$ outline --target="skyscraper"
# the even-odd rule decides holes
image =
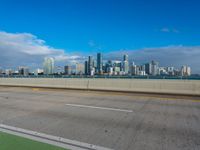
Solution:
[[[89,73],[88,68],[88,61],[85,61],[85,75],[87,75],[89,74],[88,71]]]
[[[98,74],[102,74],[103,73],[102,68],[102,54],[101,53],[97,53],[97,72]]]
[[[123,72],[126,74],[130,73],[129,72],[129,68],[128,55],[127,54],[123,56]]]
[[[44,60],[43,66],[44,68],[44,73],[45,75],[49,75],[54,73],[54,59],[50,57],[46,57]]]
[[[89,56],[88,59],[88,74],[92,74],[91,73],[94,67],[94,62],[92,56]]]

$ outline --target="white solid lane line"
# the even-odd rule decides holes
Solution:
[[[124,112],[132,113],[133,111],[132,110],[122,109],[113,108],[105,107],[99,107],[95,106],[85,105],[71,104],[64,104],[67,106],[77,107],[86,108],[100,109],[105,110],[115,111]]]

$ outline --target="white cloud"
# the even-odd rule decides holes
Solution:
[[[92,40],[91,39],[88,43],[89,46],[92,47],[96,46],[95,42]]]
[[[89,47],[95,50],[101,50],[102,49],[102,45],[96,43],[95,41],[91,40],[88,42]]]
[[[168,28],[163,28],[159,31],[164,32],[170,32],[170,29]]]
[[[70,61],[79,60],[83,58],[83,57],[76,55],[69,56],[62,54],[64,55],[60,55],[54,56],[54,57],[56,61],[63,61],[67,60]]]
[[[159,61],[161,66],[174,66],[178,68],[179,68],[183,65],[188,65],[192,67],[193,73],[200,73],[200,46],[195,46],[191,47],[183,46],[179,45],[181,46],[172,46],[156,48],[148,48],[137,50],[125,50],[117,51],[109,53],[106,55],[106,59],[110,58],[111,59],[116,59],[121,60],[124,53],[129,55],[129,60],[131,61],[135,61],[135,63],[140,64],[147,63],[145,62],[150,62],[151,60],[155,60]]]
[[[180,33],[180,31],[176,29],[172,29],[172,32],[176,33]]]
[[[165,27],[160,29],[161,32],[172,33],[180,33],[180,31],[174,28],[169,28]]]
[[[81,56],[76,55],[72,55],[66,54],[64,50],[62,49],[58,49],[48,46],[45,42],[45,41],[40,39],[36,36],[32,34],[28,33],[10,33],[2,31],[0,31],[0,54],[1,52],[0,59],[0,66],[11,67],[15,67],[19,65],[23,65],[36,64],[39,66],[39,64],[42,64],[43,58],[47,56],[49,56],[53,57],[58,61],[64,61],[65,63],[69,62],[73,62],[75,60],[81,59]]]

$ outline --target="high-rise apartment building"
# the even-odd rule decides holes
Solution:
[[[151,63],[146,63],[145,66],[145,70],[146,74],[151,75],[152,74],[152,70]]]
[[[43,67],[44,73],[45,75],[49,75],[54,73],[54,59],[50,57],[46,57],[44,60],[43,66],[44,68]]]
[[[159,70],[158,71],[159,67],[159,63],[153,60],[152,62],[151,60],[151,75],[155,76],[159,74],[158,72]]]

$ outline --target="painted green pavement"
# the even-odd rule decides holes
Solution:
[[[66,150],[66,149],[61,148],[44,143],[39,142],[28,139],[21,137],[9,134],[2,132],[0,132],[0,150]]]

